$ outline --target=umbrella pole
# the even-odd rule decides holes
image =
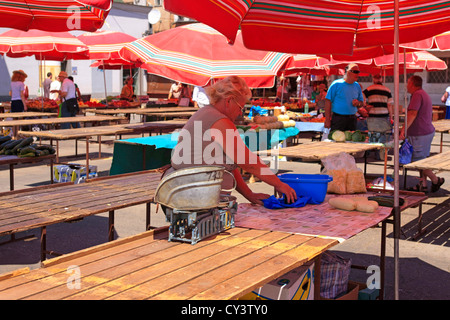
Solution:
[[[404,119],[405,133],[405,139],[407,136],[406,126],[407,122],[407,78],[406,59],[406,50],[404,47],[403,50],[404,64],[403,62],[404,70],[404,91],[405,89],[404,96],[404,101],[405,115]]]
[[[105,97],[105,104],[108,105],[107,96],[106,81],[105,71],[106,72],[104,61],[104,60],[102,60],[103,70],[104,85]]]
[[[399,249],[400,227],[399,189],[399,148],[397,147],[399,144],[399,0],[394,0],[394,147],[394,172],[394,209],[393,207],[394,220],[394,297],[395,301],[399,299]]]

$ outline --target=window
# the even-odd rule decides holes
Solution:
[[[448,69],[444,70],[436,71],[430,71],[428,72],[427,81],[429,83],[448,83],[450,80],[450,73]],[[448,66],[450,62],[450,57],[446,57],[448,58],[440,58],[440,59],[445,61]]]

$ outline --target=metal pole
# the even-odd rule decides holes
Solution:
[[[394,149],[394,299],[399,300],[399,247],[400,225],[399,191],[399,148],[397,147],[399,144],[399,0],[394,0],[394,146],[396,146]]]
[[[105,71],[106,72],[104,61],[104,60],[102,60],[103,70],[104,85],[105,97],[105,104],[108,105],[107,96],[106,81]]]

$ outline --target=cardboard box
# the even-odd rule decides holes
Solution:
[[[240,298],[240,300],[314,300],[314,262],[310,262],[295,269],[257,289]]]
[[[380,290],[378,289],[369,289],[365,283],[357,282],[353,281],[349,281],[349,283],[359,284],[358,300],[378,300],[379,298]]]
[[[74,164],[68,163],[70,164],[54,166],[54,182],[74,182],[77,184],[83,182],[86,178],[86,166],[78,164]],[[98,176],[97,171],[97,166],[93,166],[89,165],[89,179],[94,178]]]
[[[358,283],[349,281],[347,293],[335,299],[329,299],[321,297],[320,300],[358,300],[359,286],[359,284]]]

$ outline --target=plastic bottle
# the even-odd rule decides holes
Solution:
[[[309,113],[309,106],[307,102],[306,101],[304,108],[304,113]]]

